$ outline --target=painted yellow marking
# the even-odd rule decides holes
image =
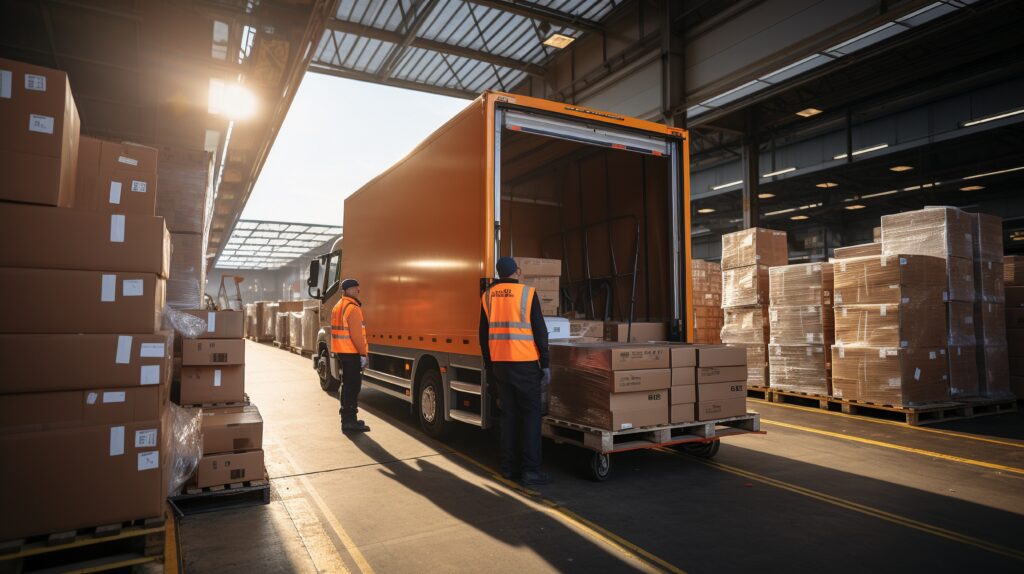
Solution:
[[[904,429],[948,436],[1019,448],[1024,448],[1024,443],[1006,441],[957,432],[921,426],[912,426],[904,423],[831,411],[810,407],[781,403],[775,403],[756,398],[748,397],[748,402],[762,403],[771,406],[824,414],[830,417],[837,416],[862,421],[899,427]]]
[[[874,446],[907,452],[954,462],[1018,474],[1024,474],[1024,469],[961,457],[900,445],[834,432],[761,418],[761,423],[807,432]]]
[[[806,488],[718,462],[705,460],[682,454],[670,449],[662,448],[662,451],[677,457],[684,458],[745,478],[766,484],[830,504],[923,532],[1015,559],[1024,561],[1024,552],[919,521],[821,492]]]

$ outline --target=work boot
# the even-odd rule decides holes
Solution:
[[[343,422],[341,428],[343,433],[354,432],[370,432],[370,427],[365,424],[361,419],[357,421],[347,422]]]
[[[525,471],[522,476],[520,483],[524,486],[529,486],[546,485],[551,483],[553,479],[545,472],[541,470],[537,471]]]
[[[502,465],[500,469],[500,474],[504,479],[509,480],[518,480],[521,476],[522,472],[518,469],[513,469],[509,467]]]

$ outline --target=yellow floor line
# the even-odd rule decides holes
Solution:
[[[1007,472],[1024,475],[1024,469],[961,457],[900,445],[834,432],[761,418],[761,423],[771,425],[778,426],[855,442],[932,457],[954,462]]]
[[[689,459],[729,473],[805,496],[836,506],[857,512],[916,530],[975,547],[1011,558],[1024,561],[1024,552],[902,516],[879,509],[806,488],[718,462],[706,460],[683,454],[669,448],[661,448],[662,451],[677,457]]]
[[[538,492],[527,489],[516,483],[503,478],[500,474],[490,467],[454,449],[451,453],[482,470],[499,482],[519,492],[540,503],[556,516],[585,532],[592,537],[608,545],[618,549],[621,553],[633,560],[650,564],[673,574],[687,574],[682,569],[596,524],[580,516],[557,503],[543,497]]]
[[[832,411],[817,408],[781,403],[776,403],[748,396],[748,402],[764,403],[771,406],[824,414],[879,424],[884,424],[899,427],[904,429],[924,432],[990,443],[1019,448],[1024,448],[1024,443],[1006,441],[957,432],[931,428],[922,426],[914,426],[904,423]]]

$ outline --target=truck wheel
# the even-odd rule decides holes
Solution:
[[[416,407],[421,428],[431,437],[438,438],[445,434],[449,426],[445,420],[443,388],[440,374],[437,370],[431,369],[425,372],[420,379],[416,403]]]
[[[682,452],[695,456],[708,459],[712,458],[718,453],[720,446],[720,440],[716,440],[706,443],[684,443],[680,445]]]
[[[329,392],[337,391],[340,387],[341,381],[335,378],[331,374],[329,360],[329,354],[326,346],[321,345],[319,348],[315,367],[320,381],[320,385],[323,390]]]
[[[610,475],[611,469],[611,461],[610,454],[605,453],[593,452],[588,456],[587,473],[590,479],[597,482],[602,482],[607,480]]]

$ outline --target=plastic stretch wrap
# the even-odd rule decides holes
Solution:
[[[1024,256],[1006,256],[1003,258],[1004,282],[1004,286],[1019,286],[1024,285]]]
[[[170,467],[167,474],[169,495],[180,494],[182,486],[189,481],[195,472],[202,454],[202,409],[182,407],[173,403],[168,403],[167,406],[171,429],[169,436],[169,449]]]
[[[290,330],[290,313],[279,311],[276,317],[275,323],[274,338],[275,342],[284,346],[288,346],[290,343],[289,328]]]
[[[947,334],[948,338],[947,345],[952,346],[976,346],[977,336],[975,321],[975,303],[949,302],[947,305],[948,311],[947,326],[948,324]],[[920,324],[914,327],[920,329]]]
[[[881,216],[882,249],[884,255],[912,254],[933,256],[942,258],[955,257],[973,259],[973,239],[974,215],[951,207],[935,207],[889,215]]]
[[[916,348],[925,347],[939,347],[947,344],[947,307],[943,302],[921,301],[913,301],[900,305],[890,304],[868,305],[847,305],[835,308],[834,318],[835,324],[835,340],[837,346],[864,345],[883,347]]]
[[[722,342],[728,344],[764,344],[768,342],[768,325],[767,308],[758,306],[754,307],[728,308],[724,310],[724,321],[721,333]]]
[[[991,262],[1002,263],[1004,252],[1002,218],[994,215],[979,213],[975,213],[972,223],[972,232],[976,240],[974,244],[974,260],[980,262]]]
[[[882,254],[881,243],[875,242],[871,243],[843,247],[834,249],[834,257],[837,259],[844,259],[867,256],[877,256]]]
[[[831,393],[830,374],[831,355],[829,346],[821,345],[779,345],[773,344],[768,346],[768,357],[771,388],[787,391],[802,392],[827,396]]]
[[[301,323],[301,347],[305,350],[314,352],[317,348],[317,337],[319,330],[319,307],[307,307],[303,309]]]
[[[250,303],[245,305],[245,336],[248,337],[255,336],[257,332],[256,330],[257,318],[256,314],[257,312],[257,307],[255,303]]]
[[[163,310],[163,322],[165,330],[172,330],[183,337],[191,339],[196,338],[206,332],[207,328],[207,322],[203,318],[171,308],[167,305]]]
[[[769,270],[769,298],[772,306],[831,306],[834,287],[834,266],[830,263],[811,263],[774,267]]]
[[[158,178],[160,191],[157,195],[156,214],[165,218],[167,229],[173,233],[185,233],[205,236],[208,232],[210,214],[212,205],[213,163],[212,153],[206,151],[164,147],[159,150]]]
[[[949,363],[950,394],[952,398],[977,396],[979,390],[979,360],[977,346],[949,346],[947,350]]]
[[[293,347],[302,347],[302,324],[303,312],[292,312],[288,314],[289,320],[288,318],[289,345]]]
[[[975,264],[973,260],[957,257],[951,257],[947,259],[948,285],[948,299],[954,301],[973,302],[976,297],[975,278],[974,274]]]
[[[996,262],[983,262],[975,261],[975,301],[993,303],[1005,303],[1005,288],[1006,274],[1003,263]]]
[[[978,303],[975,309],[974,316],[980,320],[976,331],[978,344],[982,346],[1005,346],[1007,342],[1007,314],[1005,305],[994,303]]]
[[[1008,398],[1013,396],[1009,386],[1009,358],[1007,346],[993,346],[983,347],[983,361],[984,367],[979,382],[981,396],[996,399]]]
[[[722,308],[739,307],[767,304],[769,300],[769,267],[764,265],[753,265],[744,267],[723,270]]]
[[[278,310],[278,303],[274,302],[266,302],[264,305],[264,309],[262,319],[263,325],[262,338],[273,340],[275,339]]]
[[[901,349],[886,347],[855,346],[843,347],[837,345],[832,348],[832,374],[833,396],[844,399],[861,401],[884,405],[905,406],[949,400],[948,361],[946,347]]]
[[[204,307],[203,295],[206,279],[205,256],[207,243],[205,235],[185,233],[171,233],[171,252],[170,273],[167,282],[167,304],[176,309],[195,309]]]
[[[788,250],[786,232],[759,228],[752,228],[722,235],[722,251],[721,268],[725,270],[759,264],[769,266],[786,265],[788,261]]]
[[[759,386],[763,387],[768,385],[767,366],[767,344],[763,343],[757,344],[727,344],[731,347],[741,347],[745,349],[748,375],[747,385],[751,386]]]
[[[808,305],[806,306],[771,306],[768,311],[770,343],[782,345],[831,345],[835,338],[834,317],[832,306]]]
[[[915,255],[885,255],[878,257],[866,257],[835,261],[834,267],[834,293],[833,300],[835,306],[858,304],[890,304],[936,302],[944,302],[947,297],[948,282],[945,260],[934,257]]]

